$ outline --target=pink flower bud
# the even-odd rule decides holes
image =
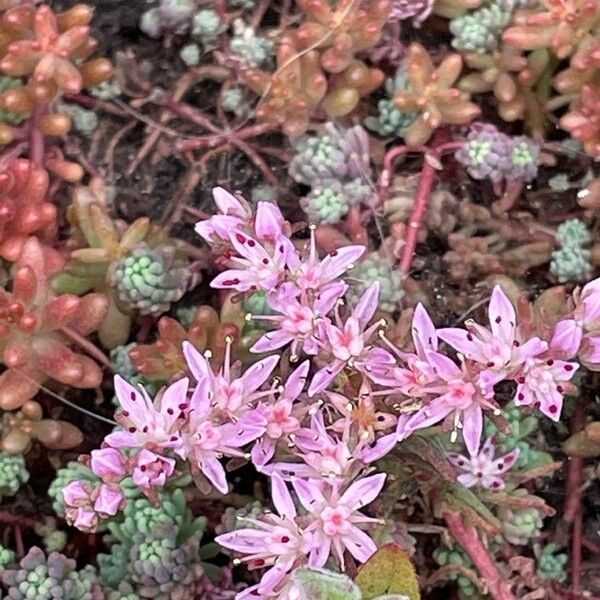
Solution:
[[[105,481],[117,481],[123,478],[127,473],[122,454],[116,449],[110,447],[91,451],[91,461],[90,465],[93,473]]]
[[[119,511],[125,500],[124,495],[118,487],[106,484],[102,484],[99,489],[99,492],[96,500],[94,504],[94,510],[103,517],[114,516]]]
[[[133,472],[133,482],[137,485],[143,488],[162,486],[166,483],[167,478],[172,475],[175,469],[176,461],[173,459],[164,457],[144,449],[140,451],[136,457],[137,462]]]
[[[65,504],[69,507],[80,507],[90,504],[90,496],[92,492],[90,485],[84,482],[75,480],[68,484],[62,491]]]
[[[66,519],[68,524],[72,525],[81,531],[90,533],[96,531],[99,520],[97,513],[90,507],[82,507],[75,509],[67,509],[66,514]]]

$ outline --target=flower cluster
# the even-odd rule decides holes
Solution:
[[[305,564],[315,567],[323,567],[332,552],[340,568],[344,570],[344,551],[346,550],[359,562],[365,562],[376,550],[375,544],[361,527],[378,521],[361,513],[359,509],[373,501],[377,497],[385,482],[385,474],[377,474],[357,480],[343,491],[337,483],[330,483],[312,479],[292,479],[292,486],[299,502],[306,512],[305,516],[299,515],[287,485],[278,475],[273,475],[271,494],[277,513],[246,520],[251,527],[235,530],[217,537],[218,544],[245,555],[244,560],[251,569],[269,567],[258,584],[245,590],[243,597],[270,597],[285,587],[287,574],[293,569]]]
[[[359,510],[382,493],[386,474],[369,474],[372,464],[393,451],[398,443],[440,422],[452,445],[462,436],[467,455],[452,447],[446,458],[458,469],[458,481],[467,487],[479,485],[492,491],[504,489],[507,472],[517,463],[522,447],[510,446],[504,455],[496,457],[497,440],[490,438],[482,445],[486,416],[501,414],[495,386],[508,379],[515,382],[514,408],[539,411],[554,422],[560,419],[565,395],[576,390],[571,380],[582,363],[593,369],[600,366],[600,279],[590,283],[572,297],[572,309],[552,325],[537,329],[528,321],[520,322],[513,304],[499,286],[494,287],[488,308],[489,326],[467,320],[465,327],[436,328],[425,308],[418,304],[412,319],[412,349],[399,348],[385,335],[386,322],[375,317],[380,301],[380,282],[374,281],[350,304],[345,274],[365,252],[364,246],[346,246],[320,259],[312,227],[307,249],[291,240],[291,229],[275,204],[259,201],[255,211],[244,201],[217,187],[214,192],[220,213],[197,224],[197,232],[215,247],[224,248],[222,269],[210,285],[250,298],[261,295],[252,305],[268,314],[251,314],[248,319],[269,323],[250,351],[264,356],[243,370],[231,357],[233,338],[228,338],[221,366],[210,363],[211,354],[184,340],[182,349],[189,375],[163,388],[153,400],[142,386],[134,387],[117,375],[115,379],[119,427],[105,438],[103,447],[86,458],[91,475],[70,479],[62,492],[67,520],[87,532],[131,509],[130,485],[157,503],[161,493],[189,473],[201,490],[230,491],[222,458],[251,461],[256,469],[270,478],[275,513],[261,512],[236,519],[242,526],[220,534],[216,541],[241,556],[251,569],[267,568],[260,581],[238,597],[278,597],[292,585],[289,574],[300,566],[321,567],[332,557],[343,571],[346,549],[358,562],[365,562],[377,547],[364,529],[381,524]],[[506,512],[506,540],[520,540],[527,525],[535,536],[539,512],[534,507]],[[294,363],[303,355],[308,357],[281,380],[269,381],[280,361],[280,353]],[[151,552],[171,554],[171,547],[154,539]]]

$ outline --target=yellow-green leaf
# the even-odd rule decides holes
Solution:
[[[409,555],[403,548],[396,544],[391,543],[383,546],[360,568],[355,581],[363,595],[363,600],[373,600],[380,596],[397,594],[407,596],[409,600],[420,600],[419,584],[416,572]]]

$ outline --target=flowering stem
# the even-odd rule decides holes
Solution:
[[[43,167],[44,163],[45,148],[44,145],[44,135],[39,126],[39,122],[41,118],[45,113],[48,105],[44,103],[40,103],[35,106],[32,117],[30,136],[30,158],[36,167]]]
[[[407,273],[410,269],[415,252],[418,234],[420,227],[426,212],[429,198],[436,176],[436,170],[429,160],[425,160],[423,166],[421,173],[417,195],[414,202],[414,206],[407,225],[404,247],[400,263],[400,269],[403,273]]]
[[[571,563],[572,592],[575,597],[581,592],[582,536],[582,515],[581,498],[583,482],[583,457],[570,457],[566,491],[566,499],[563,518],[564,523],[573,523]],[[571,422],[571,433],[576,434],[584,428],[586,419],[584,403],[580,401],[577,406]]]
[[[502,574],[477,534],[476,530],[466,524],[461,514],[448,510],[444,512],[444,518],[451,534],[467,553],[471,559],[486,583],[490,594],[494,600],[517,600],[510,590],[510,584]]]
[[[406,230],[405,243],[400,263],[400,268],[403,273],[407,273],[410,269],[415,252],[419,230],[427,209],[428,202],[436,177],[436,170],[441,167],[439,160],[442,155],[454,151],[463,145],[463,141],[451,141],[437,144],[430,148],[426,146],[397,146],[390,149],[384,157],[382,172],[379,181],[379,188],[377,198],[377,204],[382,204],[388,198],[393,176],[394,164],[397,158],[411,152],[416,152],[424,155],[424,163],[420,178],[418,191]]]

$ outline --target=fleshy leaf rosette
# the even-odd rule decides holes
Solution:
[[[80,336],[86,336],[96,330],[106,314],[107,302],[103,295],[94,293],[79,297],[70,294],[54,295],[47,279],[62,267],[62,259],[53,251],[43,247],[36,238],[29,238],[24,245],[14,272],[12,291],[0,290],[0,347],[3,362],[7,369],[0,377],[0,407],[4,410],[15,410],[32,398],[47,379],[53,379],[63,384],[79,388],[95,388],[102,382],[102,371],[92,359],[71,349],[68,333],[72,332]]]
[[[107,314],[99,329],[99,337],[104,346],[111,348],[125,343],[129,336],[132,318],[141,309],[166,310],[170,301],[181,296],[182,277],[184,273],[185,255],[178,247],[176,241],[170,238],[161,230],[151,224],[149,218],[141,217],[128,226],[121,221],[110,216],[109,201],[109,191],[101,178],[95,178],[86,186],[79,186],[75,188],[67,216],[72,226],[71,247],[76,246],[64,270],[53,278],[53,285],[58,291],[80,294],[90,290],[105,294],[109,302]],[[145,250],[153,254],[156,248],[170,254],[171,262],[163,261],[163,256],[138,263],[136,257]],[[133,266],[144,271],[126,279],[124,268],[121,279],[116,275],[120,267],[126,267],[127,257],[131,257]],[[166,281],[171,277],[164,272],[170,263],[178,268],[176,281]],[[154,282],[155,287],[147,282]]]
[[[107,79],[112,73],[112,67],[109,61],[105,59],[87,60],[99,44],[90,34],[89,24],[93,14],[93,8],[81,3],[69,10],[56,15],[48,5],[43,5],[35,10],[16,7],[6,13],[1,24],[11,32],[14,39],[7,45],[7,51],[0,63],[0,68],[5,74],[17,77],[30,76],[28,83],[19,94],[22,104],[52,100],[59,91],[67,93],[79,93],[85,85],[96,85]]]
[[[437,128],[444,124],[455,125],[464,125],[470,122],[480,114],[480,108],[469,100],[469,94],[453,87],[460,75],[463,65],[462,57],[456,53],[447,55],[439,66],[435,67],[432,59],[428,52],[421,44],[413,43],[408,50],[406,71],[409,83],[408,89],[397,92],[394,101],[398,109],[404,112],[419,112],[419,116],[406,130],[404,136],[407,144],[421,144],[426,142]]]

